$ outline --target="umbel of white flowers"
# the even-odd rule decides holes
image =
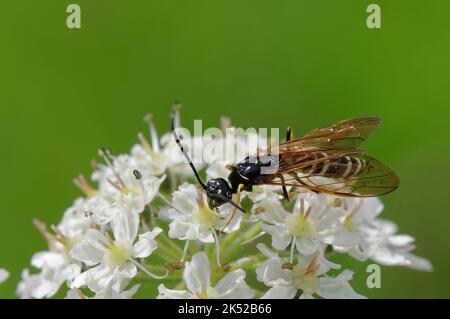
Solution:
[[[414,248],[414,238],[408,235],[397,234],[397,225],[379,217],[384,207],[378,198],[339,198],[298,189],[294,191],[289,204],[284,200],[279,188],[271,186],[255,186],[253,192],[243,194],[247,214],[237,213],[229,223],[233,207],[228,203],[215,210],[208,208],[206,195],[193,183],[192,172],[187,164],[180,161],[181,155],[170,132],[158,138],[151,116],[146,116],[150,134],[149,141],[142,132],[138,134],[139,143],[133,146],[129,154],[115,155],[105,148],[100,151],[104,163],[97,163],[91,179],[96,183],[96,188],[83,176],[76,178],[75,183],[84,193],[64,212],[60,222],[49,227],[38,220],[33,221],[49,247],[34,254],[31,260],[32,270],[22,270],[22,278],[17,287],[17,295],[22,298],[49,298],[60,292],[65,293],[67,298],[131,298],[138,290],[140,297],[177,298],[364,298],[349,285],[354,272],[328,260],[330,252],[346,254],[360,261],[371,260],[385,266],[402,266],[431,272],[430,262],[411,253]],[[218,158],[214,150],[214,143],[227,143],[231,135],[227,134],[220,139],[206,139],[191,137],[192,141],[183,140],[185,144],[212,151],[206,155],[211,160],[196,166],[210,178],[219,177],[226,178],[225,164],[237,164],[228,158]],[[139,291],[141,282],[158,280],[157,291]],[[238,138],[232,138],[236,149],[242,148],[244,141]],[[263,285],[248,281],[252,272]],[[0,281],[7,279],[7,272],[1,270]],[[179,110],[175,108],[175,121],[179,124]],[[263,146],[266,142],[259,136],[255,136]],[[179,157],[174,160],[174,148]]]

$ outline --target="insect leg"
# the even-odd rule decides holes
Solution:
[[[292,140],[293,136],[293,132],[291,127],[288,127],[286,131],[286,142],[290,142],[288,141]]]
[[[286,201],[289,201],[289,195],[287,189],[285,185],[283,185],[282,188],[283,196]],[[284,177],[281,174],[280,179],[283,184],[285,183]]]
[[[286,131],[286,142],[289,142],[292,138],[292,128],[290,127],[288,127]],[[283,185],[282,188],[283,196],[286,201],[289,201],[289,195],[286,186]],[[280,176],[281,181],[284,185],[285,181],[283,176]]]
[[[222,227],[221,232],[223,232],[225,228],[229,226],[229,225],[233,219],[237,211],[237,209],[235,206],[232,212],[230,217],[223,228]],[[244,185],[243,184],[239,184],[236,194],[236,201],[237,205],[240,205],[240,195],[241,191],[244,187]]]

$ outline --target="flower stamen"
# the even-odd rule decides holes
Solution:
[[[151,154],[153,151],[150,145],[145,137],[143,133],[139,132],[137,136],[138,136],[138,139],[141,145],[147,152]]]
[[[99,154],[105,161],[108,167],[111,168],[112,171],[117,180],[117,184],[121,186],[119,187],[123,190],[126,189],[126,186],[119,174],[117,172],[113,164],[112,163],[113,158],[112,157],[112,153],[110,149],[106,148],[100,148],[99,150]]]
[[[153,152],[159,153],[160,151],[159,143],[158,138],[157,132],[154,124],[152,118],[153,120],[153,114],[149,113],[144,116],[144,122],[146,122],[148,126],[150,136],[153,150],[155,151]]]
[[[216,249],[215,248],[216,254],[216,260],[218,268],[221,268],[222,266],[221,262],[220,261],[220,245],[218,236],[215,230],[216,229],[211,228],[211,231],[214,237]]]
[[[97,190],[96,190],[92,187],[84,176],[84,175],[81,174],[73,180],[74,184],[88,197],[92,197],[96,195],[97,194]]]
[[[349,231],[352,232],[356,231],[356,227],[352,220],[353,218],[361,207],[363,202],[361,201],[359,201],[355,206],[345,217],[343,223],[344,227]]]
[[[179,127],[180,125],[180,110],[182,106],[181,102],[175,101],[172,107],[173,118],[174,120],[174,125],[175,127]]]
[[[315,274],[317,271],[319,267],[318,261],[319,251],[315,252],[306,271],[305,270],[305,274]]]

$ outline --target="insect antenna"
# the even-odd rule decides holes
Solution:
[[[207,188],[205,184],[201,179],[198,173],[189,156],[185,151],[185,150],[178,136],[175,131],[175,123],[173,115],[170,120],[170,124],[172,132],[173,135],[177,144],[184,155],[188,163],[193,171],[195,176],[197,180],[201,186],[206,192]]]
[[[184,155],[188,163],[193,171],[196,178],[198,182],[205,191],[206,192],[208,196],[214,197],[230,204],[241,211],[245,213],[245,210],[240,206],[231,200],[224,196],[220,194],[212,194],[207,191],[207,188],[205,184],[201,179],[199,175],[188,154],[186,153],[184,148],[178,136],[175,131],[175,123],[173,115],[170,120],[170,122],[171,130],[177,144]]]
[[[208,193],[209,196],[216,197],[216,198],[226,202],[230,204],[236,208],[237,209],[244,213],[246,212],[242,207],[230,199],[222,195],[218,194],[214,194]]]

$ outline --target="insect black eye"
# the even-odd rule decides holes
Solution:
[[[232,195],[231,191],[227,191],[226,194],[228,197],[231,197]]]

